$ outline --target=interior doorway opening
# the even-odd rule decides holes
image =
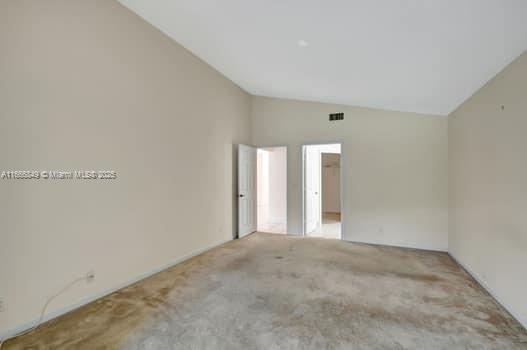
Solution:
[[[341,143],[333,144],[311,145],[303,145],[303,221],[304,235],[337,239],[341,239],[342,235],[341,204]]]
[[[265,148],[258,148],[257,153],[257,230],[261,232],[279,233],[283,234],[287,233],[287,147],[267,147]]]

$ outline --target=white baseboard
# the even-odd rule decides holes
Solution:
[[[513,318],[515,318],[527,331],[527,318],[522,317],[520,313],[515,311],[512,307],[498,297],[498,295],[494,289],[489,286],[487,282],[476,273],[467,265],[463,263],[450,252],[448,252],[449,256],[459,265],[487,291],[495,300],[499,304],[510,313]]]
[[[42,322],[48,321],[63,315],[74,310],[117,291],[140,281],[187,260],[228,242],[233,239],[226,239],[203,248],[181,257],[170,263],[138,276],[104,291],[83,299],[79,302],[49,313],[44,316]],[[0,340],[4,341],[21,333],[34,327],[38,321],[38,317],[36,319],[13,328],[4,332],[0,332]]]

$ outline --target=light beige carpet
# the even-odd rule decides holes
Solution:
[[[44,325],[35,332],[6,343],[8,349],[294,349],[527,349],[527,333],[497,303],[446,254],[422,251],[348,243],[336,240],[265,234],[253,234],[243,239],[231,242]]]

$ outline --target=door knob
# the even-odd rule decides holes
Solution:
[[[242,194],[239,195],[240,198],[245,196]]]

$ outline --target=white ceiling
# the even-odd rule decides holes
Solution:
[[[257,95],[325,102],[444,115],[448,114],[514,59],[527,49],[527,0],[118,0],[188,49],[250,93]],[[306,41],[308,46],[299,46],[300,39]]]

